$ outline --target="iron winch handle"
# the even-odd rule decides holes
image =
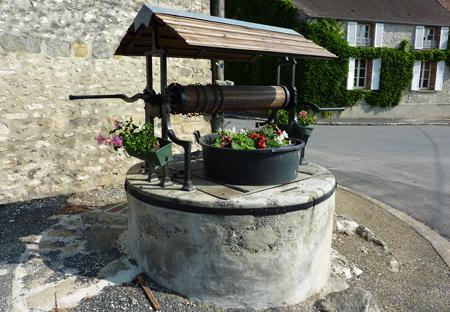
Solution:
[[[99,95],[77,95],[79,96],[73,95],[69,95],[69,100],[73,100],[92,99],[109,99],[114,98],[121,99],[126,102],[131,103],[131,102],[135,102],[141,99],[145,101],[147,98],[149,96],[142,93],[138,93],[130,97],[124,94],[119,94]]]

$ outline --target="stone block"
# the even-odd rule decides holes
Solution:
[[[99,124],[100,120],[96,118],[86,117],[87,118],[76,117],[78,118],[74,118],[69,121],[70,125],[76,127],[90,127]]]
[[[28,118],[28,114],[26,113],[11,113],[9,114],[5,114],[4,117],[5,119],[10,120],[15,120],[19,119],[20,120]]]
[[[10,132],[10,130],[7,124],[0,122],[0,135],[8,135]]]
[[[51,144],[47,141],[39,140],[35,143],[35,147],[39,149],[42,148],[46,148],[51,146]]]
[[[70,57],[71,53],[71,47],[69,42],[67,42],[59,40],[47,40],[46,43],[46,54],[51,57]]]
[[[346,290],[339,292],[332,293],[325,298],[320,300],[316,302],[316,307],[319,311],[326,312],[348,312],[357,311],[378,312],[380,311],[374,299],[372,294],[365,290],[361,288],[357,287],[351,287]]]
[[[191,77],[193,74],[193,72],[191,68],[189,68],[181,67],[179,70],[180,75],[186,77]]]
[[[92,53],[93,57],[101,59],[102,58],[110,58],[112,57],[114,53],[113,46],[111,43],[104,41],[95,41],[92,46]]]
[[[0,37],[0,45],[5,52],[21,52],[40,53],[41,49],[40,46],[41,40],[37,38],[33,37],[28,37],[18,36],[10,34],[6,34]]]
[[[15,7],[22,11],[26,11],[30,9],[31,8],[31,4],[29,0],[15,0],[14,3],[15,3]]]
[[[84,43],[76,42],[72,44],[72,48],[74,52],[74,56],[84,58],[88,56],[88,45]]]

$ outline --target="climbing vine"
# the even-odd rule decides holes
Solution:
[[[450,52],[438,49],[414,51],[408,41],[402,42],[398,48],[350,47],[347,42],[341,25],[338,21],[331,19],[323,19],[315,22],[307,23],[299,21],[297,9],[291,0],[226,0],[226,13],[228,17],[294,29],[302,34],[307,38],[322,46],[340,58],[336,60],[315,60],[309,59],[299,60],[297,68],[297,79],[296,84],[299,91],[299,99],[312,102],[322,106],[351,106],[363,98],[370,105],[383,107],[394,106],[400,102],[403,91],[410,87],[413,74],[414,60],[429,61],[446,61],[450,66]],[[228,62],[225,68],[227,79],[233,80],[238,84],[274,84],[277,63],[277,59],[273,57],[264,57],[256,62],[244,65],[234,62]],[[373,59],[382,58],[380,89],[376,91],[362,90],[346,90],[349,57]]]

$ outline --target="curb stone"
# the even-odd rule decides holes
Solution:
[[[322,126],[450,126],[450,119],[434,120],[427,120],[399,119],[391,120],[393,119],[382,120],[378,120],[368,119],[365,121],[360,119],[356,120],[346,119],[342,121],[338,118],[333,121],[331,120],[327,120],[319,119],[316,124]],[[224,117],[229,119],[248,120],[254,121],[263,122],[267,121],[267,118],[261,115],[225,113]]]
[[[365,194],[343,186],[339,185],[338,184],[338,188],[353,194],[366,200],[382,208],[390,213],[411,227],[426,240],[430,243],[435,250],[446,264],[450,270],[450,242],[442,236],[424,224],[416,220],[402,212],[384,203]]]
[[[329,122],[319,121],[318,120],[317,125],[326,126],[450,126],[450,122],[407,122],[409,121],[401,122]]]

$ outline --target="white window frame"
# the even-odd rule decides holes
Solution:
[[[421,64],[419,82],[419,90],[430,90],[431,76],[432,63],[428,61],[422,61]],[[425,85],[425,81],[427,82]]]
[[[368,59],[356,58],[355,60],[354,79],[354,83],[353,88],[356,89],[366,89],[367,87],[367,83],[368,63]],[[365,83],[361,86],[359,82],[363,77]],[[361,61],[365,61],[365,63],[364,67],[361,66]],[[362,70],[364,70],[364,75],[360,75]]]
[[[372,44],[370,34],[371,36],[371,24],[359,23],[357,23],[356,38],[356,46],[359,47],[371,46]]]

